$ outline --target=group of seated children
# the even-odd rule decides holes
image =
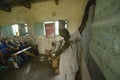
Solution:
[[[0,43],[0,65],[4,65],[7,64],[8,61],[11,60],[13,61],[12,55],[19,51],[24,49],[32,45],[30,44],[29,44],[26,42],[21,41],[7,40],[1,40]],[[30,56],[26,54],[22,53],[20,54],[18,54],[17,57],[18,61],[18,65],[21,66],[22,63],[28,60],[29,60]],[[34,50],[31,49],[28,51],[32,52]]]

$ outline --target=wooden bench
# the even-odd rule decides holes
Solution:
[[[0,58],[3,63],[5,63],[5,59],[4,59],[1,49],[0,52]]]
[[[30,57],[35,57],[34,53],[29,52],[28,50],[32,48],[33,47],[28,47],[24,49],[17,52],[13,54],[12,55],[14,62],[13,60],[14,67],[17,68],[19,67],[17,63],[18,63],[18,59],[17,56],[22,53],[25,54],[32,56]],[[14,63],[15,63],[16,64],[14,64]],[[18,67],[16,67],[16,66],[17,66]]]

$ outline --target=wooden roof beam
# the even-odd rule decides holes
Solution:
[[[0,1],[0,9],[8,12],[11,12],[11,7],[7,4],[6,4],[1,0]]]
[[[59,4],[59,0],[54,0],[55,4],[58,5]]]
[[[22,1],[15,0],[11,0],[14,1],[16,3],[21,5],[29,9],[31,9],[31,5],[29,1],[27,0],[20,0]]]

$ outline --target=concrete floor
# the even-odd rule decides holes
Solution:
[[[0,80],[60,80],[60,79],[59,75],[56,75],[55,72],[51,67],[51,66],[47,60],[40,62],[40,56],[39,56],[35,57],[35,58],[30,60],[29,62],[25,63],[24,64],[24,65],[17,69],[11,68],[4,71],[1,71],[0,74]]]

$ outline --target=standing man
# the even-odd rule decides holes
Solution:
[[[64,45],[59,50],[55,51],[56,55],[60,55],[60,72],[61,80],[75,80],[76,73],[79,69],[80,68],[79,65],[80,67],[79,63],[78,54],[80,54],[79,49],[78,51],[79,47],[78,49],[78,43],[79,43],[81,39],[81,35],[80,35],[85,27],[87,26],[85,25],[90,25],[86,23],[90,23],[87,21],[91,21],[93,20],[94,10],[96,2],[95,0],[89,0],[86,6],[84,15],[82,21],[81,25],[77,31],[72,35],[69,34],[68,30],[64,28],[65,27],[60,28],[60,36],[63,37],[64,41],[64,43],[63,41]]]

